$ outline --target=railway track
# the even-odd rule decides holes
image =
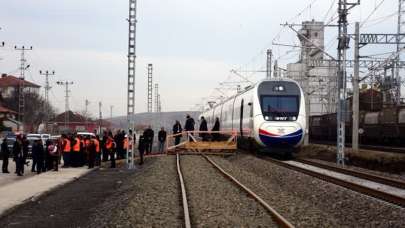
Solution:
[[[360,144],[359,147],[360,149],[367,150],[371,150],[384,152],[399,153],[405,153],[405,148],[401,147],[380,146],[378,145],[368,145]],[[318,141],[314,141],[310,143],[314,145],[319,145],[336,146],[336,142]],[[346,147],[351,147],[351,145],[350,143],[346,143]]]
[[[289,228],[294,226],[281,215],[273,208],[259,196],[250,189],[244,185],[234,177],[228,173],[221,167],[211,159],[207,156],[201,155],[203,157],[218,171],[218,173],[223,175],[227,179],[234,185],[245,192],[251,197],[259,203],[272,217],[274,221],[278,226],[283,227]],[[182,202],[184,214],[184,224],[186,228],[192,227],[191,226],[190,212],[189,210],[187,194],[182,172],[180,159],[180,155],[178,154],[176,155],[177,161],[177,167],[181,188],[182,198]]]
[[[361,172],[318,164],[316,164],[306,161],[301,162],[291,161],[282,161],[271,158],[264,158],[268,161],[280,166],[300,172],[317,178],[355,191],[403,207],[405,207],[405,183],[389,178],[368,174]]]
[[[382,176],[372,174],[345,168],[337,167],[338,166],[329,165],[311,160],[303,159],[295,159],[295,161],[296,161],[310,165],[325,169],[344,174],[372,181],[377,182],[381,184],[387,185],[398,188],[405,189],[405,181],[400,180]]]

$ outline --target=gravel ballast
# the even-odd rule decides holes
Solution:
[[[136,176],[129,181],[115,197],[110,199],[110,202],[105,202],[97,211],[96,216],[89,227],[179,227],[183,226],[184,221],[180,198],[180,189],[177,174],[175,156],[163,156],[146,159],[146,166],[141,168]],[[153,164],[147,164],[149,162]]]
[[[298,227],[339,227],[346,226],[351,227],[355,226],[366,227],[405,227],[405,209],[352,191],[336,185],[328,183],[307,175],[281,167],[269,162],[251,155],[243,154],[238,154],[228,158],[212,157],[214,161],[220,165],[231,174],[254,191],[271,205],[294,225]]]
[[[210,163],[200,156],[181,156],[181,166],[186,188],[190,211],[191,223],[193,227],[277,227],[273,220],[266,210],[253,199],[244,192],[234,185],[214,168]]]

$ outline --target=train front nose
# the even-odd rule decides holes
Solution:
[[[259,137],[261,141],[265,146],[270,147],[294,147],[298,145],[302,141],[303,137],[303,129],[296,123],[263,123],[259,129]]]

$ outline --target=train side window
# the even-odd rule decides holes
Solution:
[[[405,109],[401,109],[403,110],[400,110],[398,120],[399,123],[405,123]]]

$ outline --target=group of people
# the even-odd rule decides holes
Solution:
[[[58,171],[58,167],[63,158],[63,168],[68,167],[82,167],[86,165],[90,168],[101,165],[101,161],[111,161],[110,165],[111,169],[116,167],[116,159],[124,159],[129,145],[136,142],[136,137],[130,129],[128,135],[122,130],[118,130],[114,136],[111,131],[103,133],[101,138],[97,135],[62,134],[60,138],[53,140],[48,139],[45,143],[39,138],[35,140],[32,146],[32,162],[31,171],[39,173],[51,170]],[[6,137],[1,144],[1,150],[3,159],[2,172],[9,173],[8,168],[8,163],[12,151],[13,160],[16,164],[16,169],[15,173],[19,176],[24,175],[24,166],[30,165],[27,161],[29,146],[29,142],[25,135],[17,135],[17,136],[11,151],[9,150]],[[151,154],[154,137],[154,132],[149,125],[139,137],[138,145],[138,149],[140,157],[140,164],[144,163],[144,154]],[[214,133],[220,130],[219,118],[217,118],[212,129],[213,133],[210,134],[202,132],[199,135],[203,141],[207,141],[211,138],[214,141],[219,140],[219,133]],[[163,153],[165,149],[167,133],[163,127],[158,133],[158,152]],[[182,126],[177,119],[172,129],[174,135],[175,145],[179,145],[183,130]],[[187,114],[184,131],[195,131],[195,120]],[[208,131],[208,127],[207,122],[204,117],[201,117],[199,131]]]
[[[204,131],[208,131],[208,125],[206,120],[204,116],[202,116],[200,122],[199,131],[203,131],[198,135],[202,138],[202,141],[208,141],[210,136],[211,135],[212,141],[218,141],[220,136],[221,135],[217,132],[220,131],[220,124],[218,116],[215,120],[215,121],[214,125],[211,131],[215,132],[211,134],[204,133]],[[182,135],[182,130],[183,132],[182,126],[178,120],[176,120],[172,130],[174,135],[175,141],[175,145],[179,145]],[[193,118],[188,115],[186,117],[185,127],[184,130],[187,131],[195,131],[195,122]]]
[[[97,135],[62,134],[60,138],[53,140],[49,139],[44,143],[40,138],[34,139],[31,149],[31,154],[32,160],[31,171],[39,173],[51,170],[58,171],[59,164],[63,163],[62,168],[73,167],[79,167],[88,166],[89,169],[100,165],[102,161],[111,161],[111,168],[116,168],[116,159],[124,159],[128,145],[128,138],[125,131],[118,131],[115,135],[111,132],[104,132],[102,139]],[[30,144],[25,135],[17,135],[14,143],[11,149],[9,148],[6,137],[1,144],[1,152],[3,161],[2,168],[2,173],[10,173],[8,169],[9,158],[12,157],[16,167],[15,173],[19,176],[23,176],[24,172],[24,166],[29,166],[28,157]],[[132,131],[129,134],[131,139]]]
[[[146,151],[146,154],[150,154],[152,152],[154,136],[154,132],[151,127],[152,126],[149,126],[144,130],[142,135],[140,135],[138,143],[138,149],[140,157],[140,162],[139,164],[143,165],[144,155]],[[167,132],[165,131],[164,127],[161,127],[161,129],[158,133],[158,152],[163,154],[166,141]]]

